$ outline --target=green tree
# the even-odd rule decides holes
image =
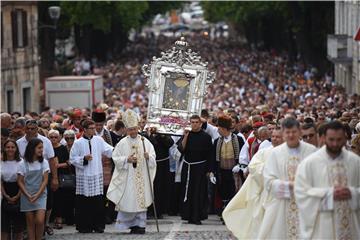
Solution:
[[[304,63],[314,65],[325,71],[327,63],[326,59],[326,40],[327,34],[333,32],[334,20],[334,2],[293,2],[289,1],[271,2],[203,2],[202,4],[205,11],[205,16],[210,22],[226,21],[232,25],[239,33],[244,35],[250,44],[257,46],[261,45],[268,49],[273,48],[279,50],[288,50],[290,59],[295,60],[299,54]]]
[[[107,51],[118,50],[122,48],[126,43],[127,35],[130,29],[139,27],[143,19],[143,15],[149,7],[148,2],[126,2],[101,1],[97,2],[61,2],[61,7],[65,15],[69,16],[69,20],[66,24],[68,27],[75,26],[75,34],[76,44],[80,53],[88,57],[93,54],[96,54],[104,57]]]
[[[70,16],[65,25],[69,27],[74,26],[75,28],[76,44],[80,53],[88,57],[94,54],[104,58],[106,53],[110,51],[113,54],[117,54],[125,47],[128,40],[128,34],[131,28],[138,29],[158,13],[163,13],[169,10],[180,6],[182,2],[167,2],[145,1],[109,1],[87,2],[71,2],[63,1],[61,6],[65,15]]]

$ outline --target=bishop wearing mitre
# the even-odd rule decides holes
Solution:
[[[145,138],[138,134],[139,126],[138,128],[139,119],[136,113],[129,109],[123,114],[123,121],[127,130],[127,136],[121,140],[116,146],[112,156],[115,166],[114,172],[111,180],[107,194],[107,198],[116,205],[115,210],[118,211],[116,226],[117,230],[123,230],[130,229],[132,234],[144,234],[146,225],[147,214],[147,209],[152,203],[152,187],[156,172],[156,156],[153,145]],[[149,172],[147,171],[146,161],[148,162]],[[149,181],[150,174],[151,185]]]

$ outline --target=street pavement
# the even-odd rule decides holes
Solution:
[[[231,240],[235,240],[236,238],[232,236],[231,232],[227,230],[226,226],[222,224],[218,216],[210,215],[209,219],[202,221],[202,225],[197,225],[189,224],[185,221],[181,220],[180,217],[166,216],[162,219],[159,220],[159,225],[160,233],[157,232],[155,220],[151,219],[147,221],[146,231],[146,235],[141,235],[129,234],[129,230],[123,231],[116,230],[114,224],[106,226],[105,232],[103,234],[95,233],[81,234],[76,231],[74,226],[64,226],[64,228],[60,230],[54,229],[55,235],[46,237],[47,240],[93,240],[97,239],[102,240],[116,239],[127,240],[148,240],[152,239],[165,240],[190,240],[196,239]]]

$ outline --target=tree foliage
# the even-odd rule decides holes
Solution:
[[[147,11],[149,6],[147,2],[136,2],[128,1],[124,2],[104,1],[95,1],[87,2],[83,1],[73,2],[61,2],[61,7],[64,13],[70,17],[68,24],[71,26],[77,24],[80,26],[90,25],[96,30],[100,30],[106,33],[111,32],[111,26],[112,22],[116,20],[120,21],[125,29],[129,29],[133,27],[138,27],[142,19],[142,15]]]
[[[60,5],[66,20],[62,25],[69,28],[75,26],[76,41],[79,52],[87,57],[94,54],[102,56],[108,51],[115,53],[119,52],[126,44],[129,31],[133,28],[138,29],[158,13],[163,13],[169,10],[180,6],[182,2],[167,2],[145,1],[76,1],[78,2],[62,1]]]
[[[291,59],[295,60],[300,55],[302,60],[306,63],[312,64],[323,69],[327,63],[326,58],[326,40],[327,34],[333,32],[334,20],[334,2],[292,2],[288,1],[268,2],[247,2],[243,1],[237,2],[216,2],[210,1],[201,3],[205,11],[205,16],[210,22],[225,21],[231,24],[235,29],[244,34],[250,44],[259,45],[260,42],[266,48],[272,48],[280,50],[288,50]]]

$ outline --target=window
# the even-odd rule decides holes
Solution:
[[[27,12],[23,10],[19,9],[17,9],[11,12],[12,24],[12,37],[13,47],[16,48],[23,48],[23,47],[27,46],[28,39],[27,30]]]
[[[6,94],[7,111],[8,112],[13,112],[13,105],[14,107],[13,103],[14,99],[12,98],[14,97],[13,90],[8,90]]]
[[[30,87],[26,87],[24,88],[23,89],[23,113],[25,113],[31,110],[31,89]]]

